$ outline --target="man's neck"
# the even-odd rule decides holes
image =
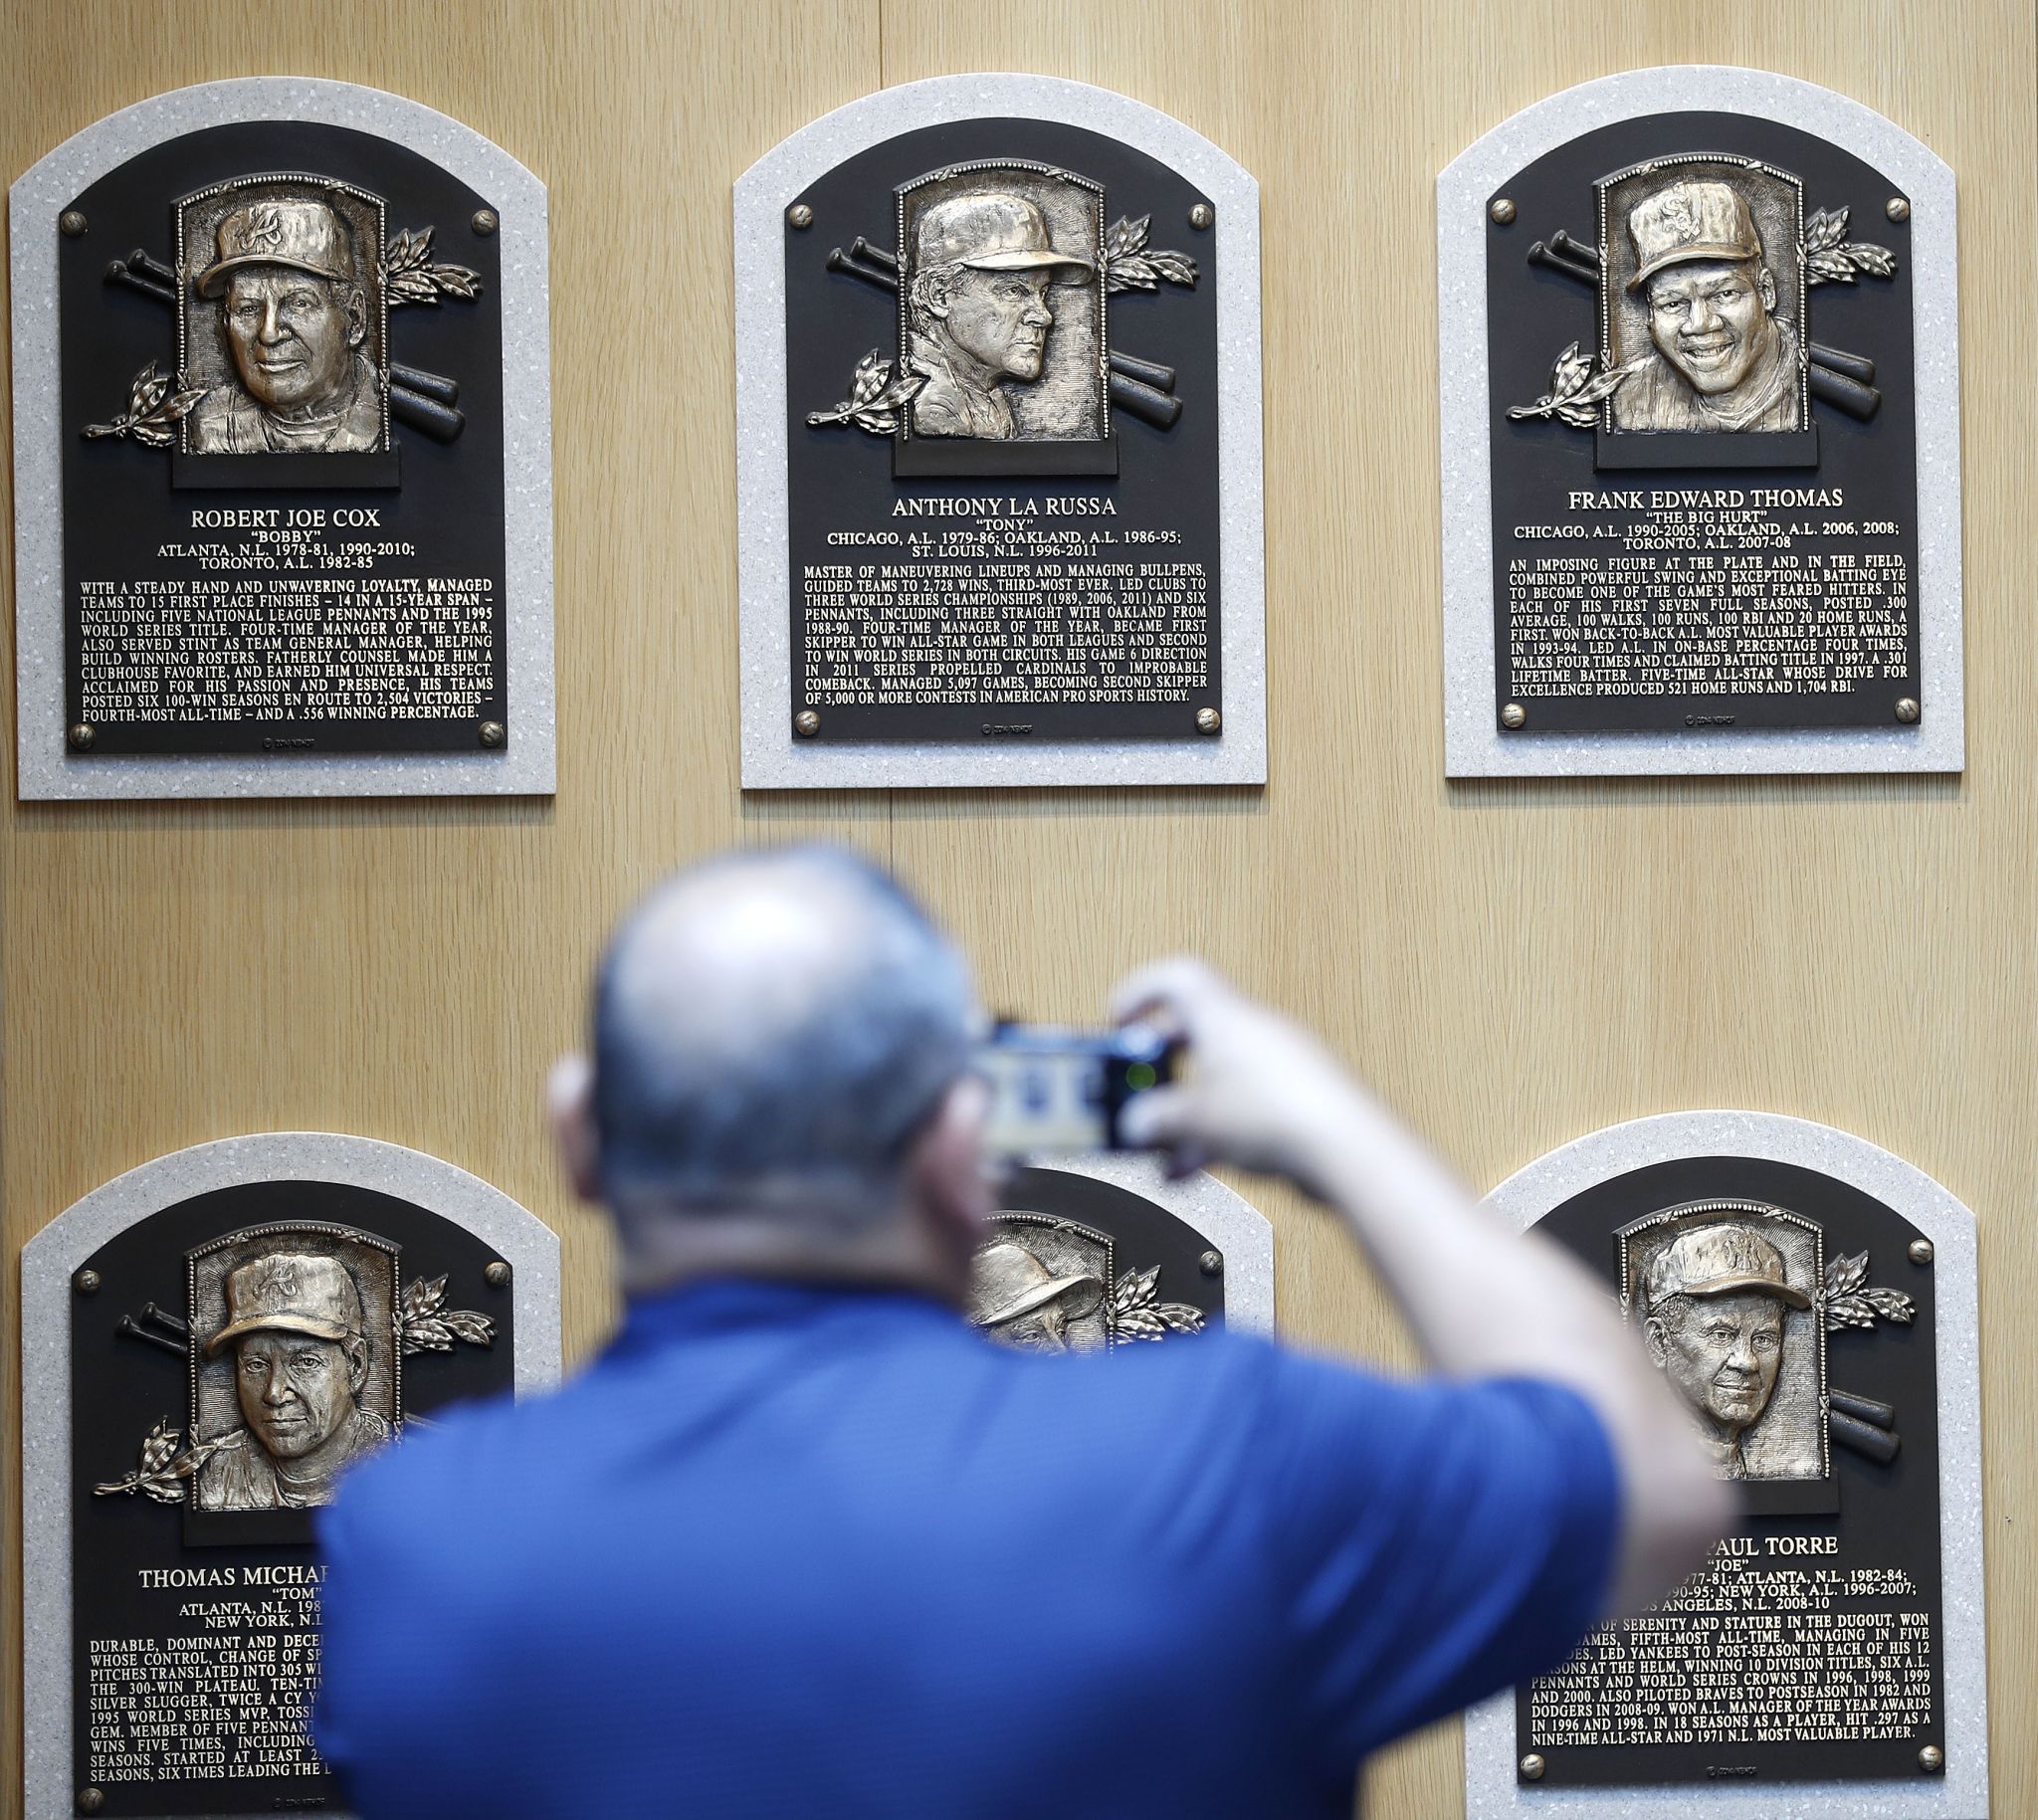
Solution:
[[[735,1276],[856,1289],[902,1290],[959,1309],[966,1299],[968,1254],[948,1255],[930,1236],[905,1220],[892,1220],[877,1228],[847,1232],[814,1231],[741,1212],[714,1213],[690,1209],[687,1213],[635,1214],[622,1225],[618,1270],[619,1286],[629,1299],[663,1295],[694,1281]]]

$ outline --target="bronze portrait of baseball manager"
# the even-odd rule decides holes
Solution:
[[[337,210],[316,199],[278,199],[244,204],[223,216],[216,231],[216,258],[194,281],[197,298],[217,303],[219,330],[235,379],[212,387],[190,413],[190,448],[204,454],[371,453],[382,445],[383,417],[379,378],[365,351],[369,305],[351,230]]]
[[[1652,350],[1638,357],[1612,396],[1614,425],[1624,431],[1778,432],[1802,428],[1801,347],[1796,326],[1776,313],[1778,291],[1746,200],[1726,182],[1681,179],[1651,193],[1632,208],[1626,221],[1638,268],[1625,287],[1645,302]]]
[[[917,222],[910,302],[910,359],[926,380],[911,405],[916,435],[1010,440],[1019,434],[1005,384],[1036,382],[1045,368],[1047,339],[1056,319],[1049,301],[1051,287],[1086,284],[1096,273],[1092,261],[1056,251],[1046,216],[1034,201],[1004,192],[949,197],[927,207]]]
[[[198,1506],[211,1512],[313,1508],[331,1503],[336,1477],[355,1459],[390,1439],[390,1423],[357,1403],[370,1365],[360,1294],[346,1267],[333,1258],[279,1253],[241,1265],[226,1279],[227,1322],[205,1345],[208,1359],[232,1345],[236,1391],[245,1426],[228,1434],[198,1472]]]
[[[981,1248],[976,1256],[971,1287],[969,1315],[971,1324],[1003,1343],[1025,1351],[1064,1352],[1070,1350],[1069,1323],[1095,1313],[1103,1299],[1104,1285],[1098,1277],[1083,1272],[1057,1275],[1034,1252],[1014,1239],[1001,1238]]]
[[[1761,1233],[1741,1224],[1720,1224],[1684,1231],[1652,1259],[1643,1277],[1644,1335],[1649,1354],[1688,1408],[1720,1478],[1738,1480],[1748,1477],[1742,1439],[1768,1408],[1782,1359],[1784,1309],[1809,1310],[1810,1297],[1789,1284],[1783,1253]]]

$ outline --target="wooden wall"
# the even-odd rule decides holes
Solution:
[[[361,1132],[431,1151],[491,1179],[556,1223],[566,1240],[568,1347],[583,1353],[611,1317],[602,1232],[561,1190],[535,1112],[546,1062],[576,1038],[584,968],[620,905],[674,863],[732,841],[826,833],[893,860],[969,941],[997,1004],[1090,1019],[1119,971],[1159,949],[1199,948],[1260,992],[1304,1012],[1481,1187],[1582,1130],[1659,1110],[1742,1105],[1831,1121],[1899,1151],[1975,1207],[1981,1220],[1995,1813],[2038,1814],[2038,1593],[2032,1184],[2038,705],[2031,649],[2034,21],[2030,0],[1426,1],[1425,5],[1055,0],[1014,8],[951,1],[330,0],[311,8],[223,0],[29,0],[0,19],[0,173],[10,180],[72,131],[148,94],[225,75],[302,74],[382,86],[455,114],[521,157],[551,188],[561,783],[556,801],[15,807],[11,671],[3,714],[4,1255],[88,1189],[159,1152],[233,1133],[292,1126]],[[1238,156],[1263,184],[1271,786],[1261,792],[894,793],[746,800],[738,791],[729,185],[750,160],[817,113],[890,83],[972,69],[1037,71],[1105,84],[1178,115]],[[1508,113],[1569,84],[1630,67],[1701,60],[1754,65],[1829,85],[1890,115],[1948,159],[1960,177],[1969,767],[1964,778],[1447,786],[1442,779],[1433,175]],[[1345,1245],[1291,1196],[1256,1190],[1279,1226],[1281,1321],[1298,1339],[1398,1356],[1397,1328]],[[1411,1740],[1373,1766],[1371,1812],[1397,1820],[1456,1820],[1462,1804],[1455,1724]],[[0,1814],[19,1813],[20,1562],[9,1546],[0,1601]],[[7,1269],[0,1364],[5,1457],[18,1447],[17,1275]]]

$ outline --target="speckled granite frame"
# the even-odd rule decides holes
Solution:
[[[1445,769],[1448,777],[1959,772],[1964,766],[1956,204],[1953,171],[1921,141],[1865,105],[1809,82],[1732,67],[1681,66],[1627,72],[1574,87],[1520,111],[1463,152],[1438,178],[1441,521],[1443,530]],[[1665,731],[1506,733],[1497,722],[1487,307],[1487,198],[1525,165],[1585,132],[1645,114],[1689,110],[1750,114],[1824,137],[1878,167],[1909,195],[1916,379],[1919,570],[1917,591],[1924,718],[1915,726],[1747,730],[1700,741]]]
[[[1988,1794],[1976,1219],[1960,1201],[1923,1172],[1863,1138],[1811,1121],[1760,1112],[1710,1111],[1652,1116],[1601,1129],[1550,1152],[1504,1181],[1483,1203],[1522,1231],[1588,1188],[1658,1162],[1720,1154],[1792,1164],[1848,1184],[1886,1204],[1932,1239],[1936,1314],[1942,1593],[1942,1684],[1946,1760],[1943,1774],[1903,1781],[1775,1782],[1756,1787],[1679,1785],[1544,1788],[1517,1781],[1515,1698],[1512,1689],[1470,1711],[1465,1721],[1467,1820],[1620,1820],[1642,1814],[1704,1815],[1706,1820],[1988,1820]]]
[[[157,95],[94,122],[43,157],[10,191],[16,537],[17,793],[27,800],[488,795],[549,795],[555,787],[556,713],[554,675],[547,198],[543,184],[517,160],[468,126],[419,102],[353,84],[311,79],[247,78],[193,86]],[[221,124],[263,120],[323,123],[374,134],[430,159],[491,201],[499,213],[504,374],[505,637],[511,737],[500,754],[453,752],[305,755],[283,761],[250,754],[75,756],[66,747],[57,216],[79,192],[141,151],[182,134]]]
[[[734,237],[742,787],[787,789],[1068,785],[1262,784],[1267,773],[1259,194],[1256,179],[1212,142],[1163,112],[1102,88],[1040,76],[986,74],[935,78],[896,87],[854,101],[795,132],[752,165],[734,186]],[[1221,736],[1182,741],[1067,740],[1036,746],[899,740],[840,746],[799,741],[792,731],[783,212],[807,185],[855,153],[896,136],[946,121],[1008,116],[1062,122],[1115,138],[1174,168],[1212,199],[1222,251],[1216,284],[1219,360],[1219,479],[1223,728]]]
[[[88,1194],[41,1230],[22,1250],[21,1279],[24,1791],[26,1814],[49,1820],[74,1812],[71,1570],[71,1339],[74,1271],[105,1243],[154,1213],[218,1188],[270,1182],[320,1181],[380,1191],[435,1212],[490,1244],[512,1269],[513,1382],[519,1396],[557,1382],[561,1358],[559,1239],[541,1220],[495,1187],[449,1163],[414,1150],[364,1137],[328,1133],[275,1132],[209,1142],[147,1161]]]

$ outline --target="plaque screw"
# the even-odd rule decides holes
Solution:
[[[1531,1752],[1522,1756],[1519,1767],[1522,1780],[1535,1781],[1541,1779],[1546,1767],[1544,1759],[1540,1754]]]
[[[88,221],[84,213],[75,209],[63,211],[59,219],[60,232],[66,237],[77,238],[84,236],[88,228]],[[87,1792],[97,1794],[96,1789]]]
[[[793,228],[803,230],[811,226],[814,219],[814,210],[804,202],[792,205],[787,211],[787,220]]]
[[[73,724],[68,730],[68,742],[73,750],[84,751],[92,749],[96,741],[96,729],[92,724],[84,722]]]
[[[1890,198],[1886,204],[1886,214],[1890,220],[1898,222],[1908,220],[1911,215],[1911,206],[1907,199],[1899,196]]]
[[[1519,729],[1526,724],[1527,716],[1526,708],[1520,704],[1511,702],[1505,705],[1501,711],[1500,717],[1503,725],[1510,729]]]
[[[1944,1767],[1944,1753],[1939,1746],[1929,1744],[1920,1749],[1918,1758],[1920,1769],[1927,1773],[1939,1773]]]
[[[1935,1254],[1934,1246],[1929,1240],[1919,1239],[1911,1242],[1908,1248],[1908,1255],[1914,1264],[1922,1267],[1929,1266],[1934,1262]]]
[[[77,1805],[80,1811],[86,1814],[96,1814],[102,1809],[104,1799],[103,1792],[96,1786],[89,1786],[80,1791],[77,1798]]]
[[[102,1286],[102,1278],[98,1272],[88,1268],[78,1272],[75,1279],[76,1287],[80,1294],[89,1295],[97,1293]]]
[[[497,748],[504,745],[507,735],[507,730],[502,722],[494,720],[482,722],[479,731],[479,738],[482,745],[491,748]]]
[[[484,1276],[489,1286],[498,1289],[506,1288],[511,1280],[510,1266],[500,1260],[491,1262],[485,1269]]]
[[[797,711],[794,717],[794,725],[796,732],[802,736],[811,737],[819,731],[821,722],[818,712],[810,708]]]
[[[487,237],[492,236],[497,232],[500,225],[500,218],[494,209],[484,208],[475,212],[471,219],[471,226],[478,236]]]
[[[1199,1259],[1199,1268],[1205,1277],[1216,1278],[1222,1274],[1223,1262],[1221,1254],[1214,1249],[1203,1252]]]
[[[1490,206],[1489,213],[1491,218],[1497,225],[1510,225],[1516,218],[1517,212],[1516,204],[1510,198],[1502,197],[1494,200]]]
[[[1188,222],[1194,228],[1200,230],[1208,230],[1214,222],[1214,209],[1206,202],[1198,202],[1192,206],[1188,212]]]
[[[1209,706],[1198,709],[1195,716],[1195,724],[1198,732],[1207,735],[1216,734],[1221,728],[1222,722],[1219,710]]]
[[[1906,697],[1899,700],[1895,706],[1895,715],[1898,721],[1905,724],[1916,724],[1921,716],[1920,705],[1915,699]]]

